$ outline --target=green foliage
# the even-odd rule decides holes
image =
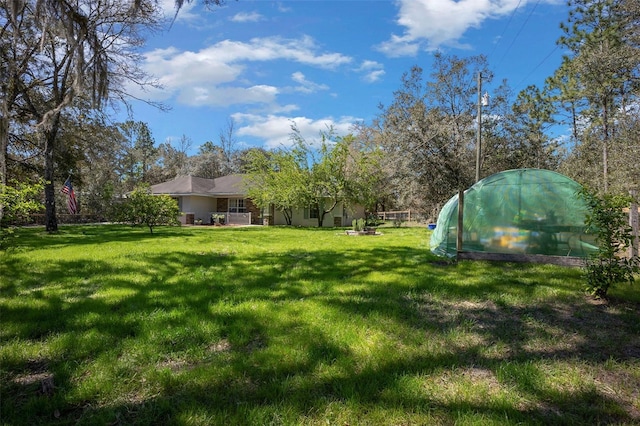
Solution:
[[[293,208],[304,207],[304,201],[300,195],[303,191],[306,183],[303,172],[304,153],[297,149],[287,150],[281,149],[269,152],[258,150],[252,150],[247,153],[245,168],[246,173],[247,193],[248,197],[252,199],[257,206],[264,209],[272,205],[284,214],[287,224],[291,224]]]
[[[627,281],[631,284],[634,280],[634,273],[638,272],[640,263],[638,258],[625,258],[625,251],[631,246],[632,240],[631,228],[628,222],[628,215],[623,209],[629,206],[630,198],[626,196],[607,194],[599,196],[594,192],[586,189],[581,192],[581,196],[585,199],[590,209],[586,219],[586,223],[589,230],[597,234],[598,250],[588,258],[585,268],[587,283],[587,290],[597,298],[605,298],[609,289],[613,284]]]
[[[365,224],[365,220],[361,218],[359,219],[353,219],[352,222],[352,226],[354,231],[359,232],[363,230],[364,230]]]
[[[393,194],[393,204],[396,208],[429,211],[462,187],[468,187],[473,181],[474,171],[475,145],[468,142],[476,136],[475,125],[477,88],[469,83],[481,72],[485,83],[491,82],[491,73],[488,68],[486,58],[482,56],[460,58],[455,56],[436,53],[433,58],[431,72],[427,75],[420,66],[415,66],[402,76],[402,86],[394,92],[392,103],[384,108],[371,131],[379,134],[379,144],[385,152],[383,167],[387,174],[387,192]]]
[[[0,224],[0,247],[6,246],[7,241],[13,234],[9,226],[15,224],[25,221],[30,214],[41,211],[44,207],[39,199],[42,193],[44,187],[42,183],[29,184],[12,181],[9,185],[0,184],[0,206],[2,209],[2,220]]]
[[[627,106],[637,101],[638,89],[637,74],[640,63],[640,48],[633,36],[637,29],[640,16],[638,8],[626,8],[625,3],[633,4],[638,2],[627,2],[615,0],[571,0],[567,22],[560,24],[564,34],[557,42],[565,51],[562,64],[548,82],[555,95],[555,100],[568,114],[573,128],[574,146],[563,167],[574,178],[606,193],[624,188],[629,181],[628,172],[636,168],[638,155],[636,143],[628,144],[620,135],[628,129],[638,129],[637,117]]]
[[[351,135],[340,137],[334,136],[331,130],[322,133],[320,146],[308,143],[294,126],[292,136],[295,143],[291,149],[284,149],[267,152],[255,150],[248,153],[245,167],[248,196],[262,209],[272,205],[284,213],[287,223],[291,224],[291,214],[294,209],[314,207],[318,210],[318,227],[322,226],[324,217],[333,210],[338,203],[369,205],[375,204],[374,189],[378,181],[380,152],[366,148],[364,144]]]
[[[39,198],[41,196],[44,187],[42,183],[29,184],[13,181],[6,185],[0,184],[0,204],[3,208],[2,226],[4,227],[9,224],[13,224],[27,219],[30,214],[42,210],[43,206]]]
[[[311,159],[304,171],[308,183],[303,188],[301,198],[306,206],[318,207],[318,227],[322,227],[325,215],[331,212],[340,201],[347,201],[348,176],[347,172],[348,148],[346,140],[341,138],[334,138],[331,132],[322,134],[322,141],[319,149],[314,149],[294,128],[297,146]]]
[[[120,221],[131,223],[133,225],[146,225],[149,229],[153,234],[153,227],[163,225],[179,225],[178,217],[180,212],[177,202],[168,195],[153,195],[148,185],[144,184],[139,186],[130,194],[128,198],[120,207],[119,217]]]
[[[122,134],[125,140],[125,149],[123,162],[124,168],[124,180],[132,187],[140,183],[148,182],[147,175],[158,154],[159,149],[155,147],[155,143],[147,124],[144,122],[136,122],[129,120],[119,125]]]
[[[374,227],[378,226],[382,224],[382,221],[379,220],[377,215],[372,213],[371,213],[366,216],[366,221],[365,226],[369,226]]]

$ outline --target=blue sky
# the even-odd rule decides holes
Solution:
[[[266,1],[228,0],[223,7],[205,8],[197,0],[183,8],[172,25],[149,37],[143,51],[143,69],[162,83],[163,89],[134,94],[171,106],[170,112],[163,112],[139,102],[134,103],[134,120],[148,123],[157,144],[169,141],[176,145],[184,135],[192,141],[191,155],[206,141],[217,142],[229,119],[233,119],[237,149],[252,146],[270,148],[288,144],[293,121],[308,140],[316,139],[320,131],[332,125],[339,134],[348,134],[354,121],[370,122],[379,112],[378,105],[391,103],[394,91],[401,87],[401,75],[417,64],[429,74],[435,50],[460,57],[485,54],[495,75],[493,83],[482,86],[490,93],[504,78],[517,93],[532,83],[541,86],[559,65],[562,53],[555,43],[561,33],[559,23],[567,20],[568,10],[564,0],[414,0]],[[172,0],[166,0],[166,14],[173,17]]]

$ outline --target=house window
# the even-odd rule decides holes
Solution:
[[[245,200],[243,199],[229,199],[229,203],[228,212],[233,213],[242,213],[246,212]]]
[[[307,208],[305,208],[304,213],[304,219],[318,219],[319,217],[319,210],[317,206],[310,206]]]

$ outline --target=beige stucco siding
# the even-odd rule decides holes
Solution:
[[[332,212],[326,214],[323,221],[323,227],[332,227],[338,224],[344,227],[350,227],[354,218],[365,218],[365,213],[364,208],[360,206],[356,206],[355,208],[348,208],[345,210],[342,203],[338,203]],[[292,219],[292,226],[317,227],[319,221],[315,218],[305,218],[305,214],[304,209],[297,209],[293,212]],[[274,213],[274,219],[272,223],[276,225],[287,225],[284,215],[281,211],[276,210]]]
[[[210,212],[215,211],[216,199],[211,197],[199,196],[192,195],[194,196],[188,196],[182,197],[182,210],[185,214],[190,213],[194,214],[194,219],[201,219],[204,223],[208,223],[210,218]]]

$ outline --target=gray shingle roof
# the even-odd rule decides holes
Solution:
[[[217,196],[244,196],[246,193],[243,182],[243,175],[239,174],[234,174],[213,179],[209,179],[190,176],[181,176],[166,182],[151,186],[152,194],[183,195],[196,195],[216,197]]]

